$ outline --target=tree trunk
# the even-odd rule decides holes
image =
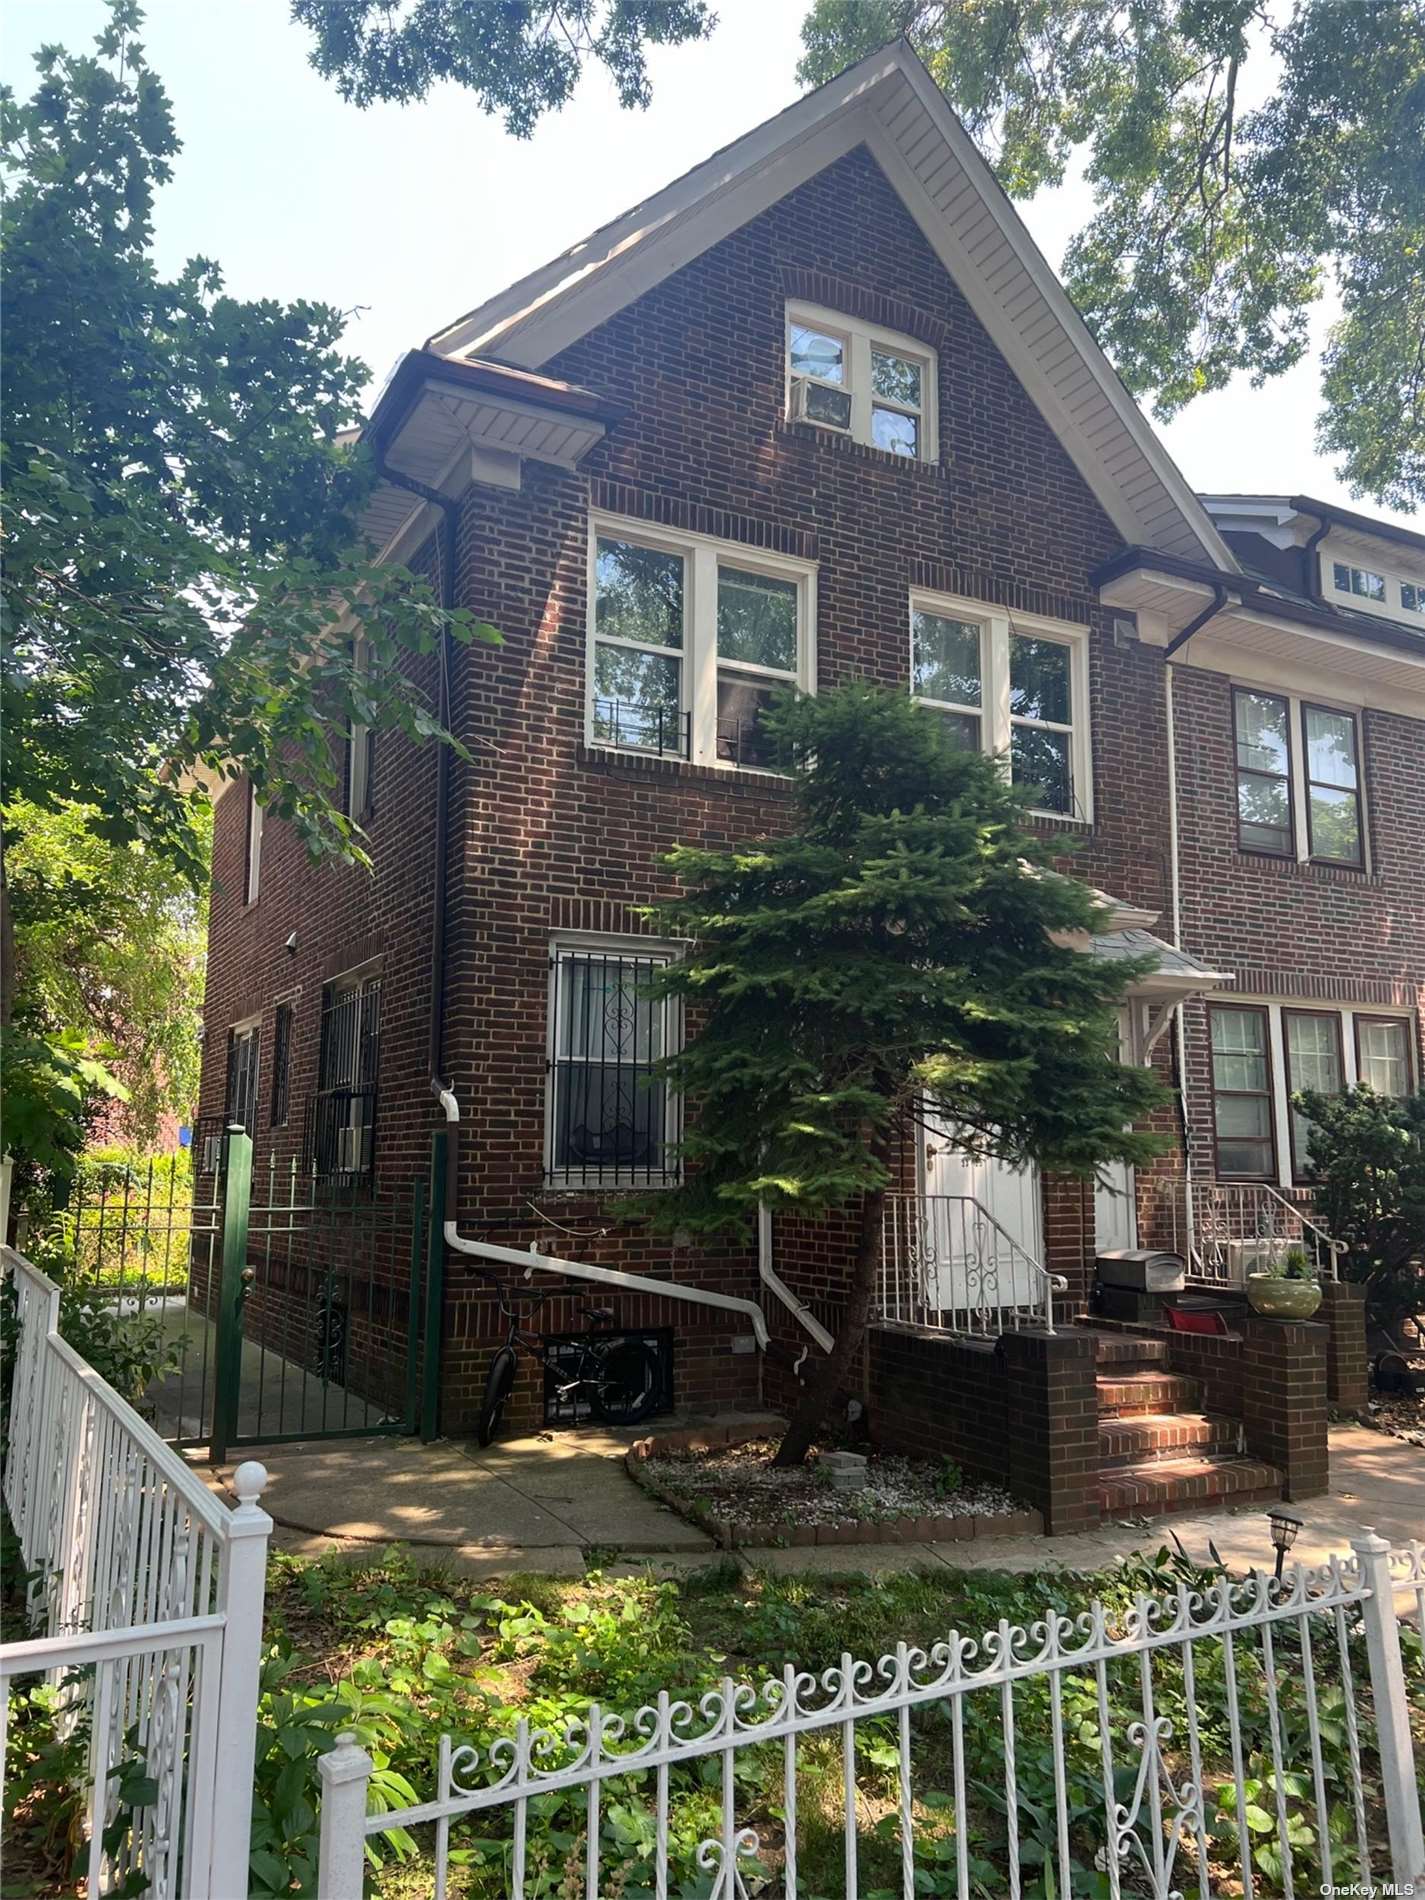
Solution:
[[[876,1289],[881,1253],[883,1211],[887,1196],[884,1187],[867,1193],[863,1198],[856,1255],[843,1323],[832,1351],[806,1389],[772,1462],[776,1469],[803,1465],[809,1446],[863,1342]]]

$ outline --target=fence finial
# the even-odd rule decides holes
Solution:
[[[269,1475],[264,1465],[258,1460],[246,1460],[237,1466],[232,1478],[232,1488],[243,1508],[255,1505],[266,1487]]]

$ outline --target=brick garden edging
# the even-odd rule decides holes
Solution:
[[[690,1510],[685,1500],[646,1469],[648,1460],[680,1453],[706,1452],[764,1437],[768,1427],[761,1425],[687,1428],[649,1436],[633,1443],[625,1457],[625,1466],[633,1480],[685,1520],[707,1531],[723,1549],[738,1549],[958,1542],[972,1539],[1043,1534],[1043,1519],[1036,1508],[992,1515],[968,1513],[879,1519],[848,1519],[832,1523],[805,1524],[789,1519],[765,1525],[742,1527],[715,1516]]]

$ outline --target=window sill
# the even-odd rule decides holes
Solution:
[[[788,775],[771,769],[739,766],[731,763],[707,764],[690,761],[681,757],[612,747],[581,739],[577,753],[579,763],[601,771],[621,774],[667,776],[709,783],[734,784],[765,789],[789,788],[793,782]]]
[[[1237,857],[1259,868],[1284,876],[1298,876],[1330,883],[1362,884],[1371,887],[1382,887],[1383,881],[1378,871],[1366,866],[1292,857],[1265,851],[1256,851],[1238,844]]]
[[[612,1193],[625,1194],[661,1193],[682,1186],[679,1179],[665,1179],[654,1181],[638,1181],[605,1175],[602,1179],[593,1178],[583,1181],[546,1177],[539,1191],[542,1197],[557,1195],[574,1197],[582,1201]]]
[[[787,439],[816,444],[832,453],[898,470],[905,474],[928,481],[943,482],[949,474],[943,462],[902,456],[861,441],[845,433],[808,422],[794,421],[781,414],[776,420],[774,433]]]

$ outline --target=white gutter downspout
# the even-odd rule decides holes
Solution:
[[[807,1305],[798,1298],[775,1271],[772,1264],[773,1254],[772,1211],[765,1202],[760,1202],[758,1210],[758,1267],[760,1279],[793,1315],[825,1353],[831,1353],[835,1343],[833,1335],[814,1317]]]
[[[765,1317],[760,1307],[753,1301],[692,1288],[649,1277],[573,1261],[528,1250],[511,1248],[461,1237],[456,1222],[447,1218],[442,1226],[445,1243],[454,1252],[524,1269],[527,1274],[537,1269],[654,1296],[714,1307],[743,1314],[750,1324],[760,1349],[765,1350],[769,1342]],[[458,1125],[459,1109],[456,1097],[448,1087],[436,1091],[449,1123]]]

